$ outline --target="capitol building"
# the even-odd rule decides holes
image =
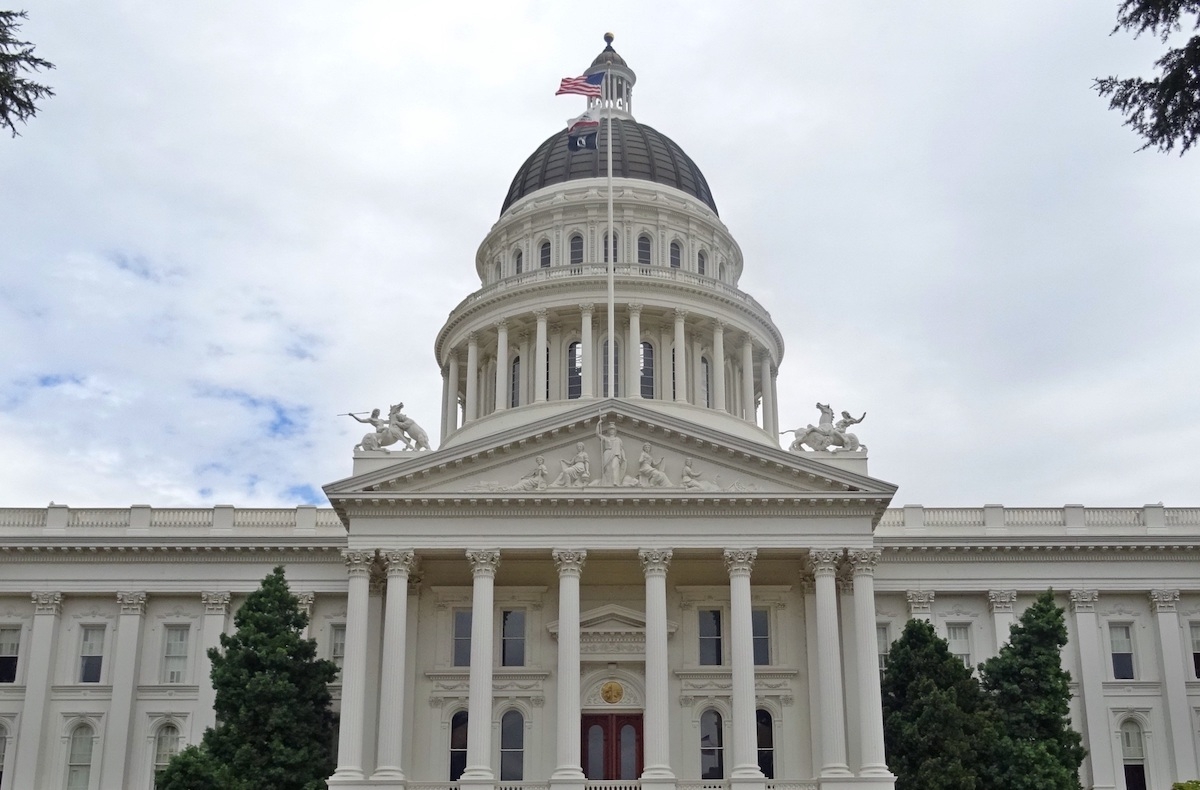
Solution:
[[[1084,739],[1083,787],[1104,790],[1166,790],[1172,782],[1200,777],[1200,508],[893,507],[896,485],[869,475],[870,422],[843,411],[861,404],[816,404],[809,425],[781,437],[777,376],[786,342],[762,304],[738,287],[745,266],[772,267],[771,261],[746,261],[699,166],[669,136],[635,119],[635,75],[609,42],[584,74],[608,73],[613,90],[587,101],[602,121],[595,149],[570,144],[566,128],[539,142],[512,179],[474,261],[479,286],[450,311],[433,349],[443,384],[440,414],[406,414],[401,403],[365,420],[363,441],[347,454],[347,477],[324,486],[331,508],[0,508],[0,790],[152,790],[155,771],[215,722],[207,656],[243,599],[278,564],[310,616],[309,634],[342,671],[333,692],[340,725],[332,787],[389,790],[881,790],[894,786],[884,746],[879,678],[891,644],[909,618],[926,619],[970,667],[995,654],[1024,609],[1049,587],[1067,613],[1073,723]],[[789,402],[823,399],[815,393],[786,393]]]

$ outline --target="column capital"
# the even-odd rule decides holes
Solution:
[[[586,550],[569,550],[555,549],[551,554],[559,575],[579,575],[584,567],[587,555]]]
[[[1077,589],[1070,592],[1070,599],[1072,610],[1077,613],[1094,612],[1096,604],[1099,598],[1098,591],[1094,590]]]
[[[468,344],[477,344],[478,338],[478,334],[476,331],[472,331],[467,334]]]
[[[201,593],[201,600],[207,614],[219,614],[223,615],[228,613],[230,605],[231,593],[227,591],[208,591]]]
[[[539,308],[532,311],[536,319],[543,322],[547,319],[548,311],[546,308]]]
[[[714,331],[718,332],[723,333],[728,324],[727,322],[718,319],[714,319],[711,321],[711,325]]]
[[[417,567],[418,560],[413,550],[385,550],[381,554],[388,578],[399,577],[406,577]]]
[[[825,576],[832,576],[836,575],[842,555],[841,550],[832,550],[821,549],[809,551],[809,557],[814,575],[818,577]]]
[[[509,323],[507,319],[501,319],[495,322],[495,326],[499,329],[507,329],[508,323]]]
[[[688,310],[681,308],[676,308],[674,311],[674,315],[676,320],[683,320],[687,318],[690,314]]]
[[[144,615],[147,597],[147,593],[143,591],[122,591],[117,593],[117,597],[121,610],[121,614],[132,614],[140,616]]]
[[[341,553],[347,569],[347,572],[350,577],[363,576],[369,576],[374,559],[374,552],[368,552],[349,550],[343,550]]]
[[[642,303],[627,303],[626,307],[629,314],[632,315],[640,315],[643,307]]]
[[[586,316],[590,316],[593,312],[595,307],[594,303],[582,303],[578,305],[580,310]]]
[[[928,590],[907,590],[906,596],[911,615],[916,615],[917,613],[930,614],[932,605],[935,599],[936,591]]]
[[[815,589],[815,576],[812,568],[808,567],[801,567],[798,572],[798,577],[801,591],[804,593],[812,593]]]
[[[757,555],[757,549],[725,549],[723,553],[724,561],[728,572],[731,576],[743,574],[749,575],[752,571]]]
[[[292,593],[297,600],[298,606],[307,617],[311,617],[313,607],[315,600],[315,593],[310,591]]]
[[[881,551],[877,549],[848,550],[848,559],[854,575],[865,574],[873,575],[877,566],[881,559]]]
[[[672,549],[639,549],[638,555],[643,567],[644,574],[649,575],[652,573],[666,573],[673,555]]]
[[[465,554],[472,567],[472,572],[475,577],[485,576],[494,577],[500,561],[500,551],[496,549],[480,549],[478,550],[467,550]]]
[[[62,592],[36,592],[32,594],[32,604],[34,605],[36,614],[44,614],[59,615],[61,612],[62,600]]]
[[[1010,613],[1014,611],[1014,607],[1016,596],[1016,590],[989,590],[988,595],[990,608],[993,613],[1007,612]]]
[[[1150,591],[1149,595],[1154,613],[1173,613],[1177,611],[1177,604],[1180,598],[1180,590],[1157,589]]]

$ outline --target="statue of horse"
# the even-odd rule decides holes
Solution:
[[[376,430],[365,435],[359,444],[355,446],[354,450],[373,451],[378,451],[398,442],[403,442],[406,449],[411,449],[412,445],[400,420],[403,416],[397,407],[393,406],[389,414],[389,418],[386,423],[378,417],[378,409],[374,410],[371,417],[364,420],[354,415],[349,415],[362,422],[367,422],[376,426]]]
[[[861,444],[856,435],[845,430],[850,425],[860,422],[865,418],[865,412],[862,418],[855,419],[844,411],[843,418],[835,425],[833,421],[833,410],[829,405],[817,403],[816,407],[821,411],[821,417],[817,426],[810,424],[804,429],[790,429],[781,433],[795,433],[795,438],[788,450],[792,452],[802,452],[805,444],[811,451],[840,450],[848,452],[866,450],[866,446]]]

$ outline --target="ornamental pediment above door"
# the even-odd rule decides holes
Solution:
[[[636,660],[641,662],[645,656],[645,618],[643,613],[615,604],[609,604],[580,613],[580,653],[582,661],[611,662]],[[547,629],[557,640],[558,634],[558,620],[547,625]],[[671,636],[677,629],[677,622],[667,621],[667,633]]]

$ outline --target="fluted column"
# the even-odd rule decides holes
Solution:
[[[772,364],[769,352],[765,352],[760,365],[760,383],[762,394],[762,426],[771,436],[777,436],[778,434],[774,419],[775,409],[772,386]]]
[[[752,618],[751,575],[757,552],[753,549],[725,549],[723,556],[730,579],[731,666],[732,685],[733,765],[731,773],[733,779],[763,780],[764,776],[758,764]]]
[[[778,405],[779,404],[777,383],[778,377],[778,367],[772,364],[771,373],[771,395],[773,407],[772,410],[772,423],[769,429],[770,436],[779,436],[778,424],[779,426]]]
[[[1160,666],[1172,754],[1174,758],[1174,776],[1182,778],[1197,776],[1197,762],[1194,735],[1190,715],[1185,664],[1178,659],[1185,654],[1181,638],[1181,626],[1177,612],[1180,590],[1159,589],[1150,591],[1150,599],[1158,630]]]
[[[676,309],[674,315],[674,383],[675,401],[680,402],[687,402],[687,354],[685,330],[685,320],[689,312],[681,309]]]
[[[113,659],[109,675],[112,687],[111,703],[105,730],[103,758],[101,762],[100,787],[119,787],[125,783],[125,778],[134,699],[136,695],[141,649],[141,629],[145,612],[146,592],[117,592],[120,611],[116,633],[113,640]]]
[[[1103,682],[1108,675],[1104,662],[1107,654],[1103,645],[1100,627],[1095,611],[1098,595],[1097,590],[1071,590],[1070,596],[1079,642],[1079,651],[1081,672],[1080,683],[1085,726],[1084,743],[1089,752],[1092,781],[1092,790],[1112,790],[1115,785],[1111,738]]]
[[[478,339],[476,333],[472,332],[468,337],[468,342],[465,402],[465,417],[464,422],[470,422],[476,419],[479,413],[478,386],[479,382],[479,360]]]
[[[580,637],[580,578],[587,554],[585,550],[554,550],[552,555],[559,577],[558,659],[557,666],[557,766],[551,778],[551,788],[580,788],[585,778],[581,766]]]
[[[448,368],[443,367],[441,371],[443,387],[441,410],[440,431],[439,435],[443,442],[449,431],[448,427],[450,418],[449,411],[450,382]]]
[[[469,680],[467,763],[462,780],[486,783],[495,780],[491,765],[491,718],[493,699],[493,658],[494,578],[500,559],[500,551],[492,549],[482,550],[467,550],[466,555],[472,567],[473,581],[471,649]]]
[[[641,340],[640,315],[642,308],[642,304],[632,303],[627,305],[629,317],[629,336],[627,348],[628,371],[626,389],[627,397],[634,398],[641,398]]]
[[[508,324],[506,320],[497,321],[497,339],[495,389],[495,411],[500,411],[508,408],[510,403],[510,385],[511,381],[508,360]]]
[[[720,411],[726,411],[726,381],[724,343],[724,322],[718,320],[713,322],[713,380],[711,385],[714,389],[713,408]]]
[[[878,549],[850,551],[848,559],[852,565],[856,640],[856,668],[858,689],[861,757],[859,775],[866,777],[891,777],[885,757],[880,680],[878,668],[874,576],[881,554]]]
[[[753,372],[753,346],[751,336],[747,333],[743,339],[741,367],[742,371],[742,417],[749,422],[756,422]]]
[[[446,434],[454,432],[459,426],[458,422],[459,418],[458,398],[459,384],[459,372],[458,357],[456,352],[451,352],[448,363],[448,389],[446,406],[447,414],[446,424],[447,428]]]
[[[1016,596],[1016,590],[990,590],[988,594],[990,608],[992,612],[996,651],[998,652],[1008,641],[1011,627],[1014,621],[1014,607]]]
[[[817,617],[818,673],[820,687],[822,742],[821,777],[850,776],[846,756],[844,697],[837,602],[836,577],[841,551],[815,550],[809,553],[814,570]]]
[[[346,550],[342,552],[348,575],[347,613],[345,637],[345,651],[341,675],[342,687],[337,769],[330,779],[331,785],[340,781],[363,781],[363,738],[365,710],[370,572],[374,557],[370,552]]]
[[[579,305],[581,313],[581,333],[580,352],[582,356],[581,375],[581,398],[594,398],[593,375],[596,357],[593,345],[593,318],[594,306],[591,302]]]
[[[62,599],[61,592],[38,592],[32,594],[34,613],[32,629],[25,668],[26,677],[25,696],[16,739],[15,766],[8,769],[13,775],[12,788],[34,788],[44,786],[38,775],[38,768],[41,762],[42,732],[49,700]]]
[[[415,552],[408,550],[392,551],[382,553],[386,569],[387,583],[385,612],[376,768],[371,780],[404,780],[402,753],[404,735],[406,636],[409,576],[416,563]]]
[[[658,780],[662,783],[673,782],[675,776],[670,765],[670,722],[668,696],[669,676],[667,641],[666,575],[673,553],[668,549],[641,549],[639,555],[645,576],[646,598],[645,643],[645,678],[646,684],[643,782]]]
[[[201,641],[196,670],[199,689],[196,721],[193,726],[192,741],[197,743],[206,728],[215,726],[215,690],[211,681],[211,661],[208,656],[208,650],[220,646],[220,635],[224,633],[231,600],[231,593],[227,591],[209,591],[201,593],[201,602],[205,611],[201,629]]]
[[[545,402],[547,386],[547,312],[544,308],[533,311],[536,319],[535,344],[535,349],[532,355],[535,374],[534,379],[534,402]]]

